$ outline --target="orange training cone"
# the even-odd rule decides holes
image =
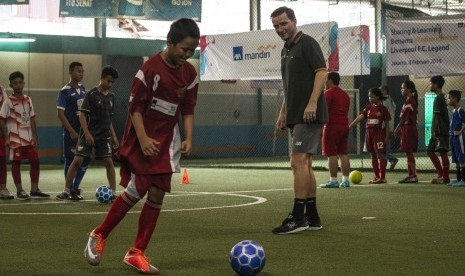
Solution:
[[[190,183],[188,173],[187,174],[187,169],[184,169],[183,171],[181,184],[188,184]]]

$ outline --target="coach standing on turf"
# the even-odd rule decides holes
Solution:
[[[285,43],[281,53],[281,70],[285,96],[276,125],[278,129],[290,128],[292,140],[291,165],[294,177],[294,204],[292,212],[283,222],[281,226],[274,228],[272,232],[276,234],[285,234],[294,233],[309,229],[316,230],[322,229],[316,205],[316,182],[312,167],[312,156],[317,153],[321,140],[323,125],[329,119],[325,99],[322,93],[327,74],[325,61],[321,48],[315,39],[297,30],[297,21],[293,10],[287,7],[280,7],[271,13],[271,21],[276,32]]]

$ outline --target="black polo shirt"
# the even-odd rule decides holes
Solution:
[[[286,107],[286,125],[290,126],[304,123],[303,118],[304,111],[308,103],[313,90],[316,71],[322,70],[326,70],[326,65],[322,51],[316,40],[310,36],[299,32],[294,41],[289,44],[285,43],[281,53],[281,70],[285,95]],[[328,113],[323,91],[318,99],[317,108],[317,123],[324,123],[328,121]]]
[[[114,102],[114,94],[110,92],[106,95],[100,92],[97,88],[94,88],[88,92],[85,97],[82,105],[80,111],[86,113],[86,116],[88,124],[88,128],[94,139],[106,139],[109,137],[111,137],[110,126],[112,122]]]

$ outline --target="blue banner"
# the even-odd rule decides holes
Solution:
[[[120,18],[128,18],[154,20],[171,21],[181,18],[190,18],[197,21],[201,21],[201,0],[101,0],[97,1],[93,0],[60,0],[60,16],[67,17]]]
[[[29,0],[0,0],[0,5],[24,5],[29,4]]]

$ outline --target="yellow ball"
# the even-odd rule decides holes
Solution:
[[[357,170],[353,170],[349,175],[349,179],[351,183],[356,184],[358,184],[362,181],[363,177],[361,172]]]

